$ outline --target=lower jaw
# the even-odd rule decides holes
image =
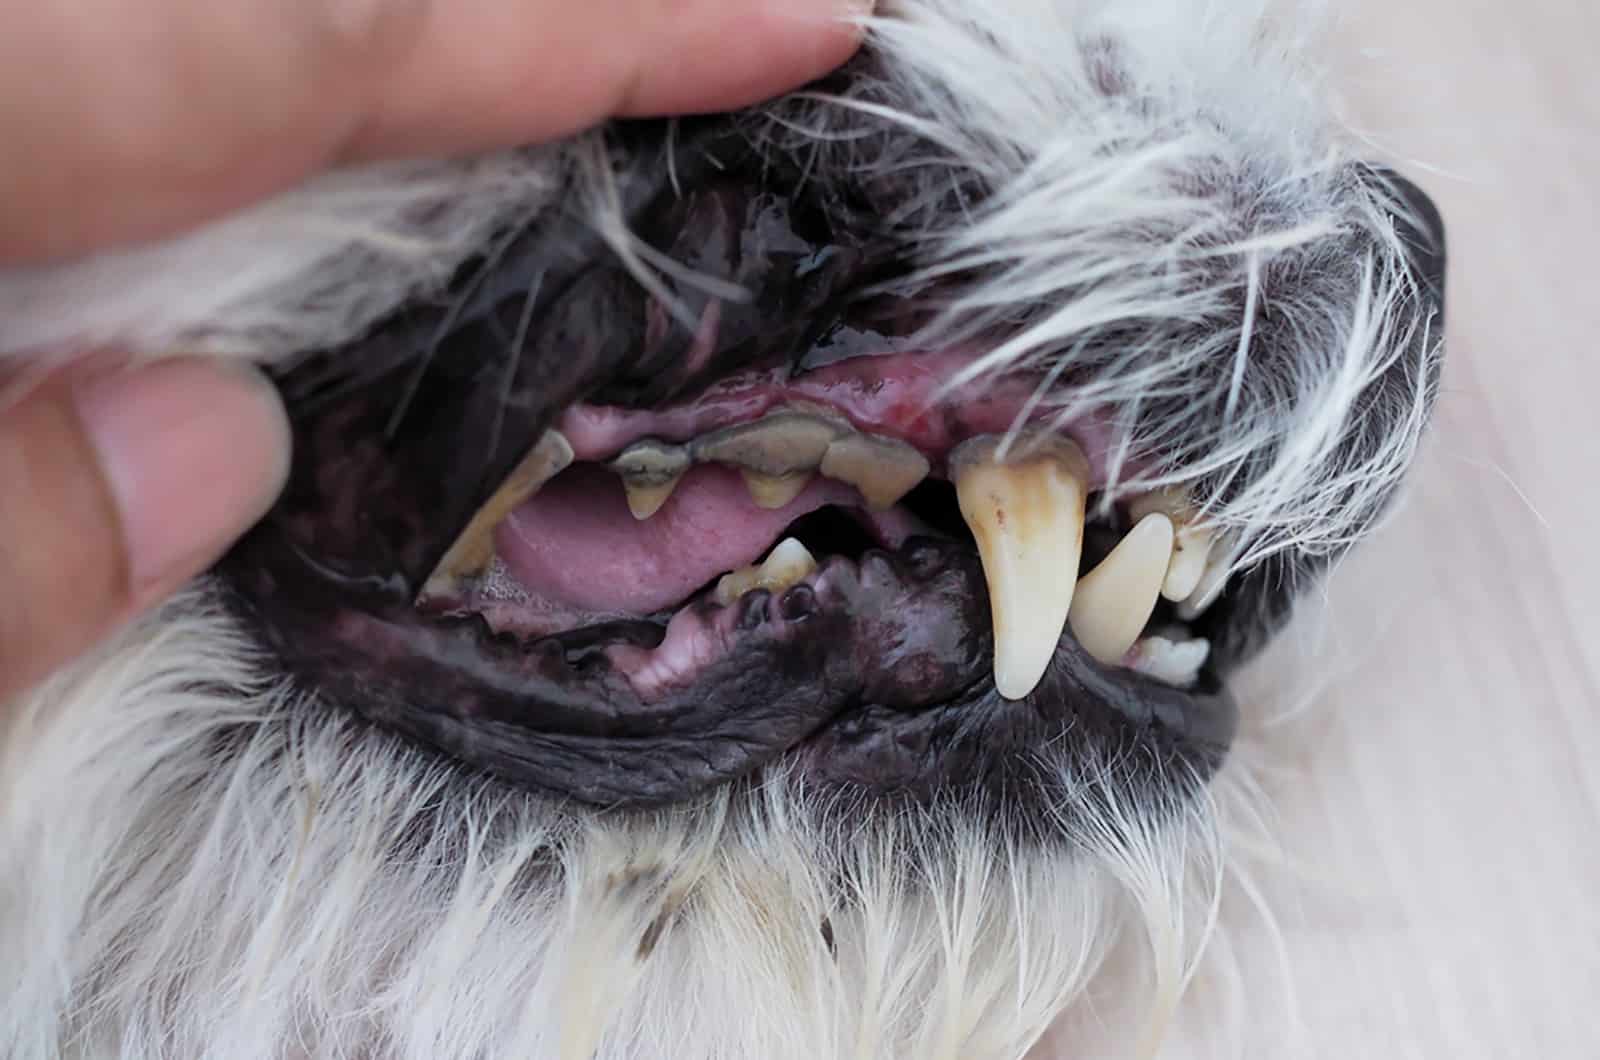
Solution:
[[[527,790],[606,807],[673,804],[782,762],[822,785],[926,802],[961,792],[978,793],[1025,817],[1074,798],[1046,762],[1051,756],[1121,758],[1148,766],[1180,764],[1184,776],[1209,776],[1231,743],[1236,711],[1222,684],[1206,672],[1196,688],[1182,690],[1094,661],[1066,636],[1038,688],[1024,700],[1006,701],[995,692],[989,672],[990,641],[981,567],[969,549],[946,542],[912,542],[896,553],[870,551],[859,560],[829,559],[814,578],[807,606],[759,591],[718,612],[693,615],[726,651],[689,684],[644,700],[615,666],[616,647],[598,650],[591,631],[548,637],[530,644],[490,635],[479,618],[426,621],[408,607],[358,609],[332,596],[273,594],[260,572],[272,569],[269,543],[258,539],[229,577],[262,638],[321,703],[343,709]]]

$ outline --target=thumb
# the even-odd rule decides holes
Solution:
[[[33,684],[205,568],[270,507],[288,474],[288,424],[276,392],[252,366],[185,357],[89,377],[53,379],[10,408],[0,405],[0,702]]]

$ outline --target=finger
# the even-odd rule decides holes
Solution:
[[[119,0],[79,0],[73,3],[0,0],[0,235],[0,261],[53,258],[152,237],[233,209],[338,161],[405,154],[465,152],[555,138],[609,117],[737,107],[801,84],[845,60],[856,38],[841,14],[854,0],[233,0],[161,0],[131,5]]]
[[[288,428],[277,394],[254,370],[187,358],[72,382],[61,380],[46,384],[0,416],[0,703],[88,648],[122,621],[166,595],[209,565],[270,506],[287,473]]]
[[[638,116],[715,111],[753,103],[817,78],[844,61],[857,43],[855,23],[868,4],[834,0],[613,0],[543,3],[543,17],[528,18],[528,7],[499,0],[458,0],[431,4],[424,10],[419,45],[409,49],[406,63],[390,71],[363,128],[349,146],[359,155],[445,151],[556,138],[613,116]],[[486,49],[485,32],[498,40]]]

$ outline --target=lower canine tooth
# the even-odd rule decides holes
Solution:
[[[513,509],[531,497],[550,480],[572,463],[574,450],[564,435],[554,429],[547,431],[496,491],[479,509],[423,585],[419,600],[451,593],[464,579],[483,573],[493,556],[493,531]]]
[[[1005,699],[1022,699],[1037,686],[1055,653],[1073,599],[1082,545],[1090,466],[1079,447],[1060,438],[1014,448],[1021,452],[1002,463],[995,457],[1004,439],[985,435],[962,444],[950,455],[950,471],[963,517],[975,535],[989,591],[994,633],[994,677],[997,690]]]
[[[807,548],[796,538],[786,538],[774,547],[760,567],[751,566],[730,572],[721,578],[713,592],[714,601],[723,606],[733,603],[746,593],[756,589],[766,589],[775,593],[793,586],[817,570],[817,563]]]
[[[1118,664],[1138,638],[1154,608],[1167,571],[1174,544],[1173,522],[1165,515],[1154,512],[1142,518],[1105,559],[1079,581],[1068,619],[1075,636],[1089,654],[1104,664]]]
[[[744,469],[741,473],[752,499],[757,506],[769,510],[781,509],[790,503],[805,489],[811,478],[810,474],[774,476]]]

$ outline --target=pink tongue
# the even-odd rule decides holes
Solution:
[[[590,465],[578,465],[561,474],[508,518],[495,533],[500,559],[525,589],[541,597],[591,611],[645,614],[676,605],[721,573],[760,560],[788,523],[828,504],[858,506],[860,497],[851,487],[818,476],[789,506],[770,512],[754,505],[738,473],[718,466],[696,466],[686,474],[667,503],[650,520],[636,521],[629,512],[620,479],[609,471]]]

